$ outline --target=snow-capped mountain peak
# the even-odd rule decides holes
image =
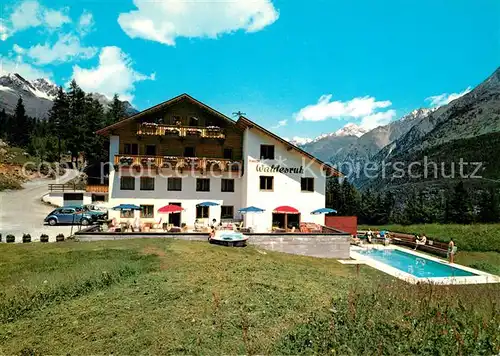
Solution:
[[[410,120],[421,119],[427,116],[431,113],[438,109],[436,108],[430,108],[432,109],[424,108],[421,108],[414,110],[400,119],[400,121],[406,121]]]
[[[370,130],[368,130],[353,123],[348,123],[342,128],[336,131],[335,134],[337,136],[354,136],[359,137],[368,132]]]
[[[24,78],[16,73],[10,73],[1,77],[0,78],[0,85],[5,88],[15,91],[21,94],[30,94],[35,96],[39,98],[45,99],[52,100],[57,92],[57,86],[45,79],[41,78],[37,79],[33,81],[29,81]]]

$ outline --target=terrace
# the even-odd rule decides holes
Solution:
[[[115,155],[114,162],[114,167],[116,171],[120,168],[137,167],[148,167],[160,169],[162,168],[173,169],[187,169],[203,171],[239,172],[241,172],[243,168],[243,161],[239,160],[233,160],[217,158],[182,157],[180,156],[159,156],[137,155],[122,155]]]
[[[226,135],[223,129],[216,126],[203,127],[191,126],[175,126],[152,123],[140,123],[137,128],[137,135],[162,136],[185,137],[197,137],[211,139],[225,139]]]

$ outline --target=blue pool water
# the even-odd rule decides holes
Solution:
[[[361,254],[369,257],[379,262],[383,263],[419,278],[450,277],[461,277],[476,276],[476,274],[441,263],[398,250],[393,250],[389,249],[385,250],[373,249],[368,249],[361,251],[356,251]]]

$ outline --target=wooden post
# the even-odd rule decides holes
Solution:
[[[356,264],[356,272],[358,277],[359,277],[360,271],[360,264]]]

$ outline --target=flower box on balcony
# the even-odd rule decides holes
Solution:
[[[143,126],[148,127],[156,127],[159,125],[156,123],[146,122],[142,124]]]
[[[201,129],[193,128],[187,128],[186,130],[186,134],[191,136],[195,136],[200,135],[202,131]]]
[[[146,157],[141,159],[141,163],[144,165],[153,165],[155,162],[155,158],[150,157]]]
[[[133,161],[133,158],[131,157],[121,157],[120,160],[120,164],[123,165],[128,165],[128,166],[132,165]]]
[[[171,127],[165,127],[165,135],[178,135],[180,134],[180,130],[179,128]]]

